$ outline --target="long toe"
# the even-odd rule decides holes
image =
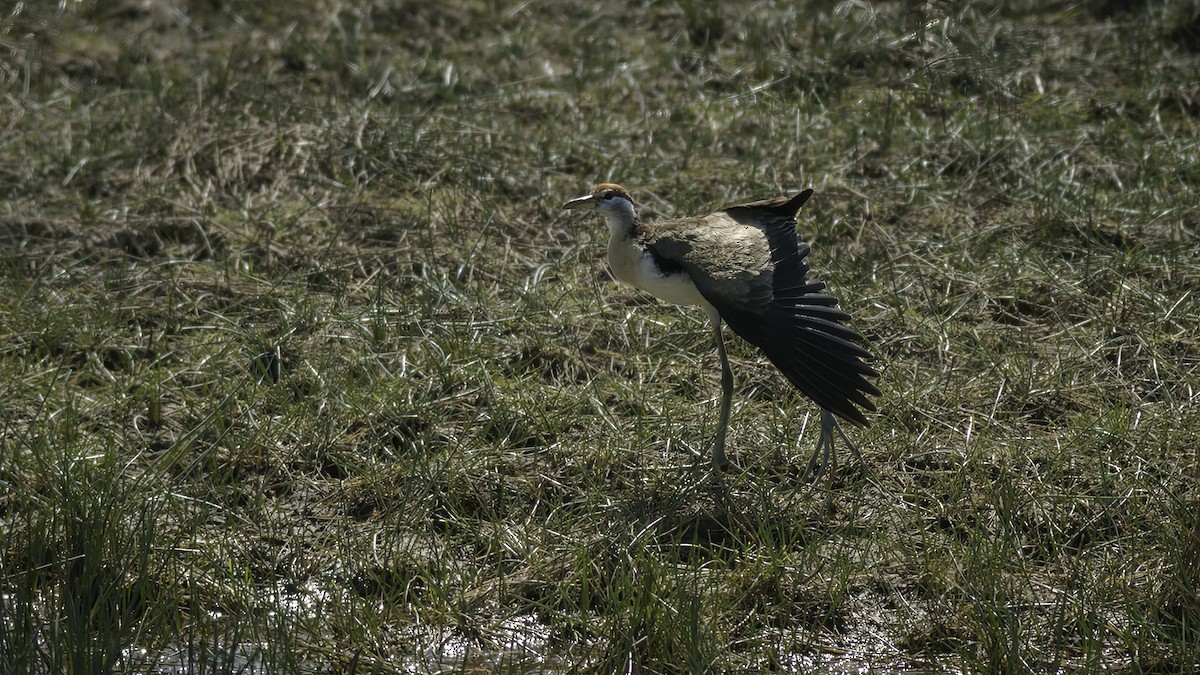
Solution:
[[[824,476],[829,467],[833,457],[832,436],[823,428],[817,445],[810,459],[809,465],[806,473],[812,474],[814,482]]]

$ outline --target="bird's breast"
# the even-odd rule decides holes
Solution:
[[[644,290],[669,303],[683,305],[704,305],[708,304],[686,272],[680,269],[663,269],[651,253],[634,240],[609,242],[609,260],[611,268],[618,279]]]

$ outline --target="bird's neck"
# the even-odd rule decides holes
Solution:
[[[610,231],[610,243],[624,243],[636,238],[640,222],[631,204],[628,209],[617,212],[610,212],[605,214],[608,219]]]
[[[638,275],[641,262],[646,252],[644,245],[638,238],[639,222],[635,212],[607,213],[609,223],[610,237],[607,248],[609,265],[617,278],[638,287]]]

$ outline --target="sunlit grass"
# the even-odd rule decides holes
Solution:
[[[173,10],[100,0],[20,7],[0,18],[0,284],[0,670],[7,672],[389,672],[436,669],[714,671],[900,668],[983,671],[1117,670],[1179,672],[1200,668],[1197,326],[1198,43],[1195,7],[1162,3],[550,3],[243,3]],[[850,431],[867,458],[814,485],[803,476],[817,412],[743,342],[729,344],[738,384],[729,447],[740,468],[715,486],[704,465],[716,415],[716,359],[703,318],[614,283],[603,262],[604,224],[562,214],[558,205],[601,178],[627,183],[649,217],[699,212],[734,200],[816,189],[799,222],[816,276],[827,280],[878,357],[881,395],[871,429]]]

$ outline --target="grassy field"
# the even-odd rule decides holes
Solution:
[[[1200,670],[1200,4],[1194,1],[654,2],[63,0],[0,7],[0,673],[319,673],[601,671],[1096,671],[1176,673]],[[737,389],[729,445],[738,467],[718,490],[707,479],[707,453],[717,414],[718,366],[702,312],[669,306],[613,281],[604,262],[605,224],[558,208],[600,179],[626,183],[649,218],[700,212],[732,201],[816,190],[798,223],[817,277],[827,280],[878,358],[880,398],[869,430],[847,429],[866,457],[813,484],[802,471],[816,439],[816,412],[748,345],[731,338]]]

